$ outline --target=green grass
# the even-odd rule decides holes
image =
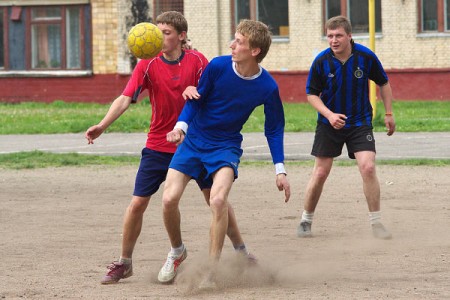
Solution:
[[[56,101],[52,103],[25,102],[17,104],[0,103],[0,134],[41,134],[64,133],[77,133],[84,132],[90,126],[99,122],[108,111],[109,105],[82,103],[66,103],[62,101]],[[428,101],[401,101],[393,104],[397,130],[403,132],[424,132],[450,131],[450,102]],[[108,128],[107,132],[147,132],[149,125],[151,110],[148,98],[139,103],[131,106],[121,117]],[[307,103],[284,103],[286,123],[286,132],[311,132],[315,129],[317,114],[313,108]],[[264,115],[262,107],[258,107],[250,117],[243,130],[245,132],[262,132],[264,127]],[[384,110],[382,103],[377,103],[377,113],[374,119],[374,131],[385,131],[383,120]]]
[[[82,103],[66,103],[61,100],[50,103],[25,102],[17,104],[0,103],[0,134],[35,134],[78,133],[83,132],[90,126],[99,122],[109,109],[109,105]],[[138,165],[140,157],[132,156],[113,156],[81,155],[76,153],[64,154],[45,153],[37,151],[0,155],[0,167],[11,169],[28,169],[50,167],[104,165]],[[430,101],[404,101],[402,102],[394,102],[393,107],[398,132],[443,132],[450,131],[450,102]],[[107,132],[148,132],[151,109],[148,98],[139,103],[131,106],[116,122],[111,125]],[[286,132],[311,132],[315,129],[317,113],[308,103],[301,103],[297,104],[285,103]],[[409,159],[407,160],[398,160],[378,161],[377,164],[446,166],[450,165],[450,160]],[[250,117],[243,130],[245,132],[262,132],[264,127],[264,115],[262,107],[258,107]],[[374,120],[374,131],[385,131],[383,119],[384,111],[382,103],[378,103],[376,116]],[[354,161],[336,161],[336,165],[344,166],[349,165],[354,165]],[[313,160],[298,162],[289,162],[288,164],[312,165]],[[268,162],[256,162],[245,161],[241,164],[257,166]]]
[[[0,155],[0,168],[21,170],[26,169],[31,169],[51,167],[77,167],[99,165],[122,166],[132,165],[138,167],[140,157],[136,156],[110,156],[88,155],[82,155],[75,153],[60,154],[37,151],[21,152],[9,154],[4,154]],[[410,159],[406,160],[381,160],[377,161],[378,165],[420,166],[423,165],[440,167],[441,166],[450,166],[450,159],[444,160],[420,159]],[[256,167],[261,166],[272,165],[271,161],[242,161],[240,166],[251,166]],[[291,161],[285,163],[289,166],[313,166],[314,162],[312,159],[304,161]],[[343,160],[338,160],[333,164],[336,166],[356,166],[355,161]]]
[[[63,167],[72,166],[77,167],[81,166],[104,165],[109,165],[122,166],[129,165],[138,166],[140,157],[136,156],[110,156],[88,155],[82,155],[75,153],[60,154],[54,153],[50,153],[39,151],[31,151],[29,152],[22,152],[0,155],[0,167],[8,169],[30,169],[52,167]]]

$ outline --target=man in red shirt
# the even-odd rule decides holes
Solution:
[[[132,199],[125,213],[123,225],[122,252],[119,260],[114,262],[108,267],[108,271],[100,283],[105,284],[117,283],[121,279],[129,277],[133,274],[132,267],[132,254],[142,227],[144,213],[153,194],[157,192],[161,183],[165,180],[169,164],[176,149],[176,144],[167,142],[166,134],[172,130],[185,103],[182,94],[186,87],[197,85],[201,75],[208,62],[204,55],[197,51],[184,49],[187,37],[187,22],[183,15],[177,12],[172,11],[163,13],[157,17],[156,22],[164,37],[163,49],[157,57],[139,61],[122,95],[115,99],[102,121],[88,129],[85,134],[89,144],[93,144],[94,140],[98,137],[117,119],[127,110],[130,104],[136,102],[139,95],[147,88],[152,110],[150,128],[145,148],[142,151],[141,161],[136,177],[134,192]],[[229,221],[228,234],[236,250],[246,255],[251,259],[253,258],[248,252],[238,229],[235,216],[232,207],[228,206]],[[186,258],[187,254],[183,244],[181,247],[172,249],[168,256],[180,262]],[[208,204],[210,190],[212,183],[199,180],[198,184],[203,193]],[[177,273],[174,269],[172,281]]]

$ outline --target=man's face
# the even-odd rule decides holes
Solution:
[[[164,53],[169,53],[181,47],[181,44],[185,37],[185,32],[182,32],[180,35],[173,26],[164,23],[161,23],[157,24],[158,28],[162,31],[164,39],[162,51]]]
[[[339,27],[333,30],[329,29],[327,31],[327,39],[330,47],[336,55],[344,54],[348,53],[349,49],[351,53],[351,44],[350,42],[352,38],[351,34],[347,34],[343,28]]]
[[[235,33],[235,37],[233,41],[232,40],[230,44],[232,59],[233,61],[238,62],[247,60],[252,57],[252,50],[249,45],[249,41],[248,38],[239,33]]]

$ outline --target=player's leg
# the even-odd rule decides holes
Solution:
[[[359,170],[363,181],[363,189],[366,199],[369,211],[369,220],[371,224],[373,234],[376,238],[385,239],[390,239],[392,236],[388,230],[384,226],[381,222],[380,199],[380,184],[376,173],[375,158],[375,152],[371,151],[360,151],[355,153],[355,157],[357,161]]]
[[[307,185],[306,191],[305,193],[304,208],[301,219],[300,224],[297,230],[298,237],[308,237],[312,235],[311,229],[314,213],[321,195],[325,182],[328,177],[332,167],[333,163],[333,157],[316,157],[315,163],[311,177]]]
[[[345,134],[343,130],[335,130],[329,125],[319,122],[316,127],[315,137],[311,153],[315,158],[315,163],[312,174],[306,188],[304,205],[304,209],[302,214],[300,223],[297,229],[297,237],[309,237],[312,235],[311,228],[315,210],[321,195],[325,182],[328,177],[332,167],[334,158],[340,156],[345,140]]]
[[[173,155],[169,153],[163,153],[144,148],[142,154],[139,168],[136,177],[134,190],[132,199],[125,212],[123,223],[122,248],[121,256],[117,262],[113,262],[108,268],[109,270],[100,283],[105,284],[117,283],[121,279],[128,278],[133,274],[132,261],[132,255],[138,238],[142,229],[143,217],[151,197],[159,188],[161,184],[165,179],[168,166]]]
[[[180,223],[181,223],[181,217],[179,209],[179,202],[187,184],[191,178],[191,177],[174,169],[169,169],[167,175],[162,200],[164,224],[170,240],[171,246],[171,251],[169,252],[165,263],[158,274],[158,280],[162,283],[171,283],[175,278],[179,264],[186,258],[187,254],[186,249],[182,242]]]
[[[228,223],[229,219],[228,210],[228,196],[235,177],[235,172],[231,167],[225,166],[216,171],[213,176],[213,183],[209,202],[212,214],[210,229],[209,269],[209,271],[201,282],[199,287],[203,289],[215,288],[215,275],[218,261],[222,252],[225,236],[228,230]]]
[[[228,206],[228,222],[227,235],[231,242],[235,250],[240,254],[244,255],[248,259],[250,263],[254,263],[257,261],[256,257],[249,252],[246,246],[239,229],[236,216],[233,208],[230,202],[227,202]],[[206,202],[209,207],[210,194],[211,190],[209,185],[203,180],[201,181],[197,180],[198,185],[201,189]],[[205,188],[206,185],[209,188]]]
[[[131,201],[125,212],[123,227],[122,250],[121,258],[131,259],[135,245],[140,234],[142,228],[143,218],[144,213],[150,201],[150,197],[145,197],[133,196]]]

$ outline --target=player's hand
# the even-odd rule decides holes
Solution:
[[[175,129],[168,133],[167,133],[166,137],[168,142],[175,143],[177,146],[182,143],[185,137],[185,135],[184,131],[178,128],[175,128]]]
[[[395,132],[395,128],[396,126],[395,121],[392,115],[388,115],[386,116],[385,117],[385,125],[387,129],[387,135],[390,136]]]
[[[196,87],[194,86],[188,86],[184,91],[182,94],[184,100],[191,99],[191,100],[194,99],[198,100],[200,98],[200,94],[198,92]]]
[[[341,114],[333,113],[328,119],[330,123],[330,124],[334,129],[338,130],[344,127],[345,126],[347,117],[343,114]]]
[[[286,174],[282,173],[276,175],[276,184],[278,188],[279,191],[283,191],[284,189],[285,195],[285,203],[287,203],[289,201],[291,192],[290,191],[290,187]]]
[[[95,126],[91,126],[85,133],[85,138],[88,140],[88,144],[92,144],[94,143],[94,139],[98,138],[103,132],[104,130],[101,126],[97,125],[93,125]]]

